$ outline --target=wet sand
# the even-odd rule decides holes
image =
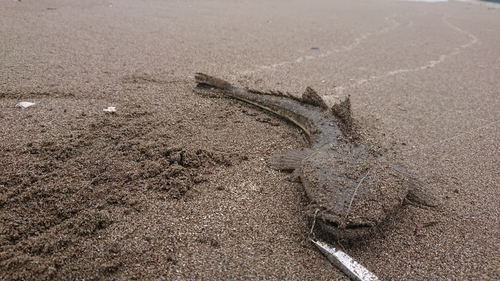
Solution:
[[[223,97],[194,93],[194,72],[204,72],[240,86],[261,90],[278,90],[298,96],[310,85],[331,104],[350,94],[354,117],[376,128],[380,138],[411,172],[438,194],[443,204],[437,208],[421,208],[406,204],[382,226],[376,237],[356,243],[337,245],[384,280],[500,280],[500,105],[498,81],[500,74],[500,9],[494,3],[385,1],[234,1],[22,1],[4,1],[0,5],[0,222],[0,280],[39,279],[233,280],[237,279],[348,280],[307,240],[310,224],[304,213],[309,202],[301,185],[286,180],[287,174],[269,169],[266,159],[276,153],[305,145],[305,137],[298,128],[260,110]],[[37,104],[24,110],[14,106],[23,100]],[[102,111],[108,106],[116,106],[116,114]]]

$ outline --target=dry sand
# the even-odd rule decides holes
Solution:
[[[202,71],[239,85],[264,90],[282,90],[298,95],[310,85],[331,103],[350,94],[355,117],[375,124],[382,138],[418,178],[439,194],[443,204],[439,209],[423,209],[407,204],[383,226],[375,238],[342,247],[348,253],[384,280],[500,280],[500,84],[500,9],[493,5],[464,2],[433,3],[383,0],[363,1],[68,1],[5,1],[0,4],[0,280],[68,279],[203,280],[279,279],[294,280],[344,280],[348,279],[307,241],[309,223],[304,214],[308,201],[300,184],[286,181],[287,175],[267,168],[266,160],[271,154],[305,145],[304,136],[296,127],[256,109],[229,99],[194,94],[194,72]],[[23,100],[37,103],[23,110],[14,106]],[[116,106],[116,114],[102,112],[109,106]]]

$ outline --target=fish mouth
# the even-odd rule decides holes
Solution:
[[[321,231],[334,238],[340,240],[362,240],[374,235],[376,230],[375,226],[368,224],[356,224],[348,225],[345,227],[340,227],[338,223],[324,220],[319,218],[316,222],[318,225]]]

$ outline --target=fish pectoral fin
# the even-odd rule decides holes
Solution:
[[[316,91],[309,87],[307,87],[301,98],[302,102],[316,106],[317,106],[323,109],[328,109],[328,105],[326,103],[323,99]]]
[[[400,164],[394,164],[393,168],[404,176],[408,181],[408,193],[406,197],[406,201],[414,204],[419,206],[434,207],[440,206],[441,202],[435,194],[421,181],[411,176],[410,175],[406,167]]]
[[[295,169],[292,173],[288,175],[287,180],[293,182],[301,182],[300,171],[300,169]]]
[[[307,148],[301,149],[296,149],[288,151],[283,153],[279,153],[271,156],[269,160],[269,165],[272,169],[286,171],[292,171],[297,169],[301,166],[302,160],[312,154],[314,150]]]
[[[412,203],[420,206],[433,207],[438,207],[441,203],[437,196],[433,194],[433,192],[428,188],[427,188],[425,184],[418,180],[410,177],[409,179],[408,177],[409,185],[408,193],[405,199]]]

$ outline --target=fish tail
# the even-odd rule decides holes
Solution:
[[[217,88],[225,90],[227,90],[233,87],[230,83],[221,79],[210,76],[206,74],[200,73],[195,73],[195,78],[197,83],[202,85],[206,85]]]

